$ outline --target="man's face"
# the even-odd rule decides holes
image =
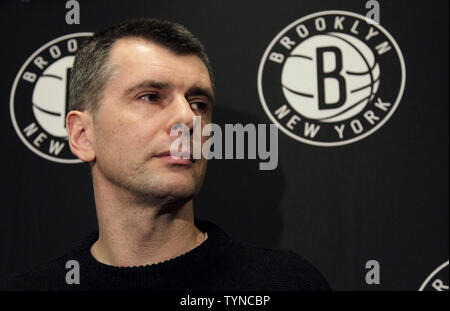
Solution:
[[[102,178],[141,197],[163,199],[189,199],[200,190],[206,168],[206,160],[202,158],[193,162],[189,160],[176,161],[171,156],[161,156],[164,152],[169,152],[172,142],[178,137],[170,136],[171,129],[175,124],[182,123],[192,128],[193,116],[201,116],[202,127],[211,121],[213,91],[208,71],[201,59],[194,55],[177,55],[159,45],[137,38],[125,38],[117,41],[112,47],[110,61],[114,68],[114,74],[106,83],[98,110],[95,115],[94,129],[95,141],[95,162],[93,166],[93,174],[101,174]],[[202,137],[202,142],[208,138]]]

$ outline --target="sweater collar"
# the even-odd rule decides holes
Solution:
[[[231,242],[230,237],[220,228],[212,222],[196,219],[194,223],[200,231],[207,233],[208,237],[205,241],[193,249],[183,254],[171,259],[166,260],[162,262],[143,266],[125,267],[118,267],[104,264],[96,260],[91,254],[90,249],[93,244],[98,238],[98,230],[90,234],[82,243],[72,256],[79,259],[81,272],[81,277],[85,276],[83,281],[90,283],[93,287],[101,289],[140,289],[176,287],[177,282],[184,282],[188,278],[201,272],[203,273],[211,269],[213,264],[217,262]]]

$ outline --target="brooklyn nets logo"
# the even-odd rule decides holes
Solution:
[[[83,40],[92,35],[91,33],[76,33],[60,37],[44,45],[31,55],[18,72],[13,85],[10,98],[10,112],[13,125],[19,137],[26,146],[32,151],[45,159],[61,163],[77,163],[81,161],[72,154],[68,145],[65,118],[68,112],[68,94],[71,68],[74,60],[74,56]]]
[[[405,86],[405,69],[403,57],[397,44],[387,31],[379,25],[367,23],[364,16],[344,11],[324,11],[301,18],[288,26],[275,37],[266,50],[261,61],[258,74],[258,93],[264,109],[269,117],[284,133],[301,142],[321,146],[334,146],[352,143],[370,135],[382,126],[391,116],[399,104]]]

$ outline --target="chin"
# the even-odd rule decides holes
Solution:
[[[167,186],[166,190],[168,194],[169,193],[174,196],[181,197],[190,197],[194,196],[197,192],[198,188],[196,184],[192,183],[182,183],[178,182],[176,183],[171,183]]]
[[[191,178],[185,176],[180,177],[174,177],[170,179],[168,178],[160,181],[156,184],[151,187],[149,194],[153,194],[159,197],[166,197],[164,196],[175,198],[191,198],[197,194],[199,190],[200,186],[198,182],[196,182]]]
[[[203,175],[196,171],[171,171],[154,169],[152,170],[147,170],[139,174],[135,174],[132,176],[127,176],[128,185],[132,185],[131,189],[140,196],[165,200],[166,199],[173,201],[179,199],[190,199],[196,195],[200,190],[203,179]]]

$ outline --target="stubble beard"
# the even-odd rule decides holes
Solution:
[[[203,167],[197,167],[185,172],[186,175],[177,178],[177,174],[164,174],[164,172],[154,172],[148,167],[143,165],[125,168],[119,172],[103,172],[108,180],[128,194],[129,198],[140,205],[148,205],[153,206],[157,205],[164,206],[181,206],[190,200],[199,193],[205,175],[206,165],[206,159],[204,163],[197,163],[193,165],[205,166]]]

